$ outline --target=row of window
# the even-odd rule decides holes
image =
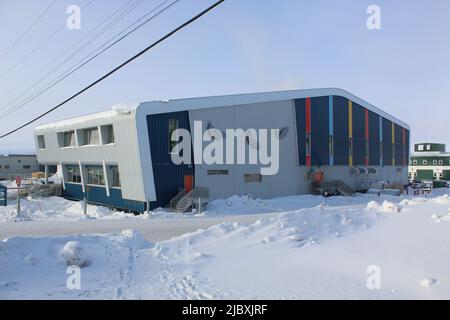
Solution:
[[[102,126],[82,129],[76,130],[70,130],[62,132],[57,132],[58,147],[61,148],[68,147],[72,147],[77,145],[77,139],[79,146],[92,145],[102,145],[110,144],[115,143],[113,125],[104,125]],[[44,135],[38,135],[37,137],[38,145],[39,149],[46,149],[46,144]]]
[[[442,165],[444,164],[444,160],[433,160],[432,163],[434,165]],[[428,160],[422,160],[422,164],[424,165],[428,165]],[[412,160],[412,164],[415,165],[419,164],[418,163],[418,160]],[[450,161],[449,159],[449,163],[450,165]]]
[[[3,165],[5,166],[0,165],[0,169],[4,169],[6,170],[10,169],[10,165]],[[22,169],[31,169],[31,166],[29,165],[24,165],[23,164]]]
[[[102,166],[86,166],[86,170],[87,178],[86,180],[88,185],[96,185],[105,186],[105,178],[103,168]],[[66,181],[70,183],[81,183],[81,177],[80,170],[79,166],[74,165],[72,166],[67,166],[67,177]],[[117,166],[108,166],[107,168],[110,172],[111,186],[114,187],[121,187],[119,171]]]

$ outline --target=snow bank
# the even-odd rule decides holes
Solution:
[[[135,250],[143,250],[151,246],[137,232],[126,230],[118,234],[92,235],[79,235],[67,237],[42,237],[38,238],[26,237],[14,237],[0,241],[0,299],[41,298],[75,299],[88,298],[92,294],[98,297],[120,298],[118,288],[130,270],[131,264]],[[81,290],[69,290],[66,285],[68,276],[66,267],[75,265],[81,267]]]
[[[147,299],[163,298],[178,299],[246,299],[273,298],[306,299],[310,298],[371,299],[450,298],[450,293],[448,248],[444,244],[450,242],[450,234],[446,225],[434,223],[429,217],[432,211],[438,218],[449,212],[445,196],[400,204],[389,201],[378,203],[367,197],[352,200],[358,205],[331,205],[322,202],[312,207],[280,213],[274,217],[261,219],[252,224],[224,223],[152,245],[143,239],[141,235],[131,230],[126,230],[119,234],[60,237],[14,237],[0,242],[0,298],[11,299],[21,298],[118,299],[126,298]],[[374,263],[382,270],[382,289],[368,290],[366,269]],[[66,268],[72,264],[81,266],[81,290],[68,290]],[[252,210],[261,209],[259,200],[234,198],[231,206],[242,206],[246,200]],[[289,199],[283,205],[278,198],[277,207],[288,207],[299,199]],[[276,202],[264,202],[263,210]],[[400,207],[402,214],[393,215]],[[302,203],[314,203],[312,198]],[[361,199],[370,200],[362,204]]]
[[[27,199],[21,199],[21,213],[19,218],[17,215],[15,201],[10,201],[8,206],[4,207],[0,207],[0,222],[15,221],[25,221],[49,219],[81,220],[86,218],[83,212],[83,205],[81,201],[72,201],[59,197],[55,197],[37,198],[27,197]],[[108,208],[89,204],[87,210],[88,218],[95,219],[120,219],[133,217],[135,215],[119,211],[114,211]]]
[[[367,204],[367,208],[378,212],[387,213],[400,213],[402,209],[402,207],[391,202],[385,200],[381,205],[377,202],[375,201],[371,201]]]

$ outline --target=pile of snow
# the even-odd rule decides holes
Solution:
[[[24,237],[15,237],[3,240],[0,244],[0,299],[10,299],[21,298],[36,299],[40,298],[53,299],[80,299],[94,297],[120,298],[120,292],[118,288],[131,271],[130,259],[134,259],[134,252],[150,247],[149,243],[144,240],[139,234],[131,230],[126,230],[119,234],[92,235],[86,236],[81,235],[66,237],[42,237],[38,238]],[[66,284],[69,276],[67,272],[69,266],[81,266],[81,290],[69,290]]]
[[[371,201],[367,204],[367,208],[378,212],[387,213],[400,213],[402,209],[402,207],[398,205],[391,202],[385,200],[381,205],[377,202],[375,201]]]
[[[106,207],[93,205],[88,204],[87,211],[87,218],[84,214],[82,201],[72,201],[59,197],[54,197],[36,198],[28,197],[25,199],[21,199],[21,211],[20,216],[17,216],[16,205],[12,200],[7,207],[0,207],[0,222],[14,221],[49,220],[55,219],[76,220],[80,220],[88,218],[93,219],[121,219],[134,217],[134,215],[132,214],[119,211],[114,211]]]
[[[273,212],[273,209],[269,207],[263,200],[259,199],[254,199],[249,195],[241,196],[235,195],[231,197],[226,199],[214,200],[208,204],[207,209],[205,213],[206,215],[210,213],[221,215],[226,214],[241,214],[258,213]]]
[[[68,266],[76,266],[81,268],[86,267],[90,264],[90,261],[86,255],[84,250],[78,241],[68,241],[61,250],[59,254],[60,259]]]
[[[120,114],[129,114],[139,105],[137,104],[116,104],[111,107],[112,110]]]

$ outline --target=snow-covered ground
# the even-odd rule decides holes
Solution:
[[[86,217],[83,213],[83,203],[80,201],[72,201],[59,197],[36,198],[28,197],[25,199],[21,199],[21,211],[19,217],[17,214],[16,205],[15,201],[8,201],[8,206],[4,207],[0,207],[0,222],[16,221],[49,220],[61,220],[68,221],[88,219],[119,219],[133,217],[135,215],[119,211],[114,211],[102,206],[88,205]]]
[[[212,202],[202,216],[217,217],[234,214],[236,218],[257,213],[272,213],[268,216],[250,224],[227,222],[152,244],[136,231],[127,230],[116,234],[78,235],[58,237],[11,237],[0,242],[0,298],[7,299],[27,298],[90,299],[154,298],[207,299],[233,298],[338,299],[414,299],[450,299],[450,213],[450,197],[445,189],[426,197],[404,197],[360,195],[352,198],[337,197],[328,199],[312,196],[297,196],[266,200],[257,200],[246,197],[238,197]],[[65,284],[69,276],[66,272],[67,266],[75,263],[81,265],[81,289],[69,290]],[[371,284],[379,278],[380,288],[371,290],[367,286],[368,279]],[[185,214],[183,219],[190,221],[203,218]],[[0,227],[6,227],[12,222],[4,222]],[[167,213],[153,216],[170,217]],[[158,219],[163,222],[172,219]]]

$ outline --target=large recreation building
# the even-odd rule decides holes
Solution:
[[[355,191],[364,191],[380,180],[391,183],[406,184],[408,180],[408,169],[410,129],[407,124],[345,90],[329,88],[257,93],[146,102],[127,109],[117,109],[39,126],[34,132],[39,163],[45,165],[60,165],[62,169],[64,196],[71,199],[82,199],[86,197],[91,202],[136,212],[172,205],[196,190],[206,190],[209,200],[244,194],[264,198],[311,193],[317,176],[323,182],[339,181]],[[202,129],[215,128],[222,132],[229,128],[279,129],[279,171],[273,175],[261,175],[261,164],[207,164],[203,163],[175,164],[170,157],[173,143],[170,138],[174,129],[182,128],[192,133],[196,121],[202,121]],[[248,148],[259,148],[248,139]]]

